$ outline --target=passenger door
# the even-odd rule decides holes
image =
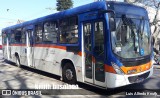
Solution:
[[[104,38],[104,28],[103,28],[104,26],[103,21],[96,21],[98,22],[94,21],[96,22],[87,22],[83,23],[83,28],[84,40],[84,44],[85,60],[85,81],[99,86],[106,87],[105,78],[104,65],[105,53],[104,49],[105,51]]]
[[[25,49],[27,60],[27,66],[32,67],[34,67],[33,58],[34,55],[33,50],[34,49],[33,46],[33,41],[34,43],[33,38],[33,26],[30,26],[30,27],[26,29],[26,51]]]
[[[8,34],[6,43],[7,51],[7,59],[10,60],[11,60],[11,51],[10,38],[10,34]]]

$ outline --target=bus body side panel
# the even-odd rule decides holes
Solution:
[[[19,53],[20,57],[20,63],[23,65],[27,65],[27,61],[26,52],[26,45],[24,44],[21,45],[20,54]]]
[[[45,50],[43,47],[36,47],[36,45],[34,45],[33,50],[34,48],[33,52],[34,50],[34,57],[33,55],[34,64],[35,68],[40,70],[44,70],[45,64],[43,61],[44,61],[44,56],[46,51]]]
[[[12,62],[16,62],[16,58],[15,54],[17,53],[19,56],[20,59],[20,55],[21,47],[23,47],[19,44],[12,44],[10,45],[11,51],[11,60]]]
[[[7,56],[6,45],[3,44],[2,47],[3,52],[3,56],[6,60]]]
[[[76,72],[78,78],[77,79],[78,81],[82,81],[83,80],[79,77],[82,77],[81,72],[82,72],[81,67],[81,56],[80,54],[76,54],[73,52],[68,51],[66,50],[66,46],[49,45],[43,44],[38,44],[40,45],[35,45],[34,48],[34,60],[35,68],[40,70],[44,71],[57,75],[61,76],[62,75],[62,71],[61,64],[62,60],[70,60],[73,64],[75,68]]]
[[[7,49],[7,45],[5,45],[7,44],[3,45],[3,57],[8,60],[9,60],[8,57],[7,53],[8,55]]]
[[[82,74],[81,66],[81,62],[82,64],[81,59],[82,59],[80,54],[77,53],[79,52],[73,53],[75,52],[68,51],[64,49],[54,49],[56,50],[55,61],[60,67],[59,71],[58,69],[57,71],[58,71],[60,75],[62,75],[62,71],[61,64],[62,66],[61,62],[62,64],[62,60],[70,60],[72,62],[76,72],[77,78],[78,81],[82,81],[82,77],[81,72]]]

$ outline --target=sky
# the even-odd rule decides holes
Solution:
[[[30,20],[38,18],[44,16],[54,13],[56,13],[56,10],[51,10],[47,9],[50,8],[55,9],[56,7],[56,0],[1,0],[0,7],[0,30],[5,27],[11,25],[12,25],[16,23],[18,19],[21,20],[27,21]],[[89,3],[93,2],[95,0],[72,0],[74,4],[73,8],[74,7],[75,7]]]

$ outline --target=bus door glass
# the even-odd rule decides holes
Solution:
[[[6,39],[7,52],[7,59],[10,60],[11,60],[11,49],[10,36],[11,35],[9,31],[9,34],[7,31],[6,36],[7,36]]]
[[[85,81],[91,83],[96,84],[94,85],[104,86],[104,87],[106,86],[105,81],[104,63],[105,56],[103,55],[105,54],[104,51],[105,50],[104,43],[104,33],[103,22],[101,21],[97,21],[99,22],[92,22],[84,23],[83,25],[84,41],[85,60]]]
[[[31,67],[32,66],[33,68],[33,29],[29,29],[27,30],[26,31],[26,51],[27,55],[26,53],[27,57],[27,65]]]

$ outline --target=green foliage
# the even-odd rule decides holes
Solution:
[[[56,3],[57,9],[56,7],[57,11],[62,11],[73,7],[73,3],[72,0],[57,0],[57,5]]]

